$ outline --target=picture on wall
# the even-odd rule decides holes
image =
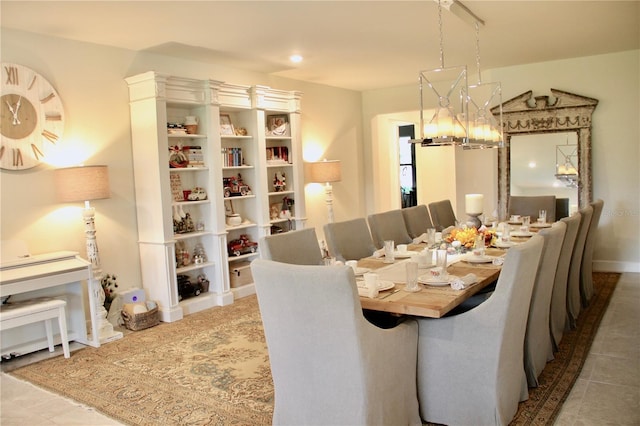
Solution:
[[[233,124],[232,124],[230,116],[227,114],[220,114],[220,134],[223,135],[232,136],[235,134]]]
[[[288,115],[282,114],[284,115],[271,115],[267,116],[267,127],[266,132],[267,136],[290,136],[290,130],[289,119]]]

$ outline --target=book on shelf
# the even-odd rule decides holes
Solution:
[[[235,167],[244,165],[244,159],[242,149],[243,148],[235,147],[222,148],[223,160],[223,167]]]
[[[204,155],[201,146],[183,146],[183,150],[189,162],[189,167],[204,167],[205,164],[204,159]]]
[[[278,146],[274,147],[266,147],[266,158],[268,163],[273,164],[284,163],[288,163],[288,147],[284,146]]]

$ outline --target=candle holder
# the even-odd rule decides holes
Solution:
[[[467,224],[468,227],[474,227],[477,229],[481,228],[482,223],[480,219],[478,217],[483,213],[466,213],[469,217]]]

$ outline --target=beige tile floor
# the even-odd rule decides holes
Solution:
[[[578,380],[563,407],[555,423],[559,426],[620,425],[640,425],[640,273],[627,273],[622,276],[603,319],[584,367]],[[96,426],[121,424],[93,410],[12,377],[4,373],[17,365],[14,361],[3,363],[0,379],[0,422],[1,426],[72,425]],[[46,352],[28,356],[31,362],[36,358],[50,355]]]

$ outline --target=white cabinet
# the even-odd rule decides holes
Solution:
[[[305,218],[300,131],[300,93],[274,90],[263,86],[240,86],[212,80],[195,80],[148,72],[125,79],[129,86],[137,220],[143,286],[150,298],[159,302],[162,321],[175,321],[187,314],[214,306],[232,303],[235,298],[254,293],[253,283],[248,278],[231,288],[229,274],[242,269],[248,273],[249,262],[259,256],[259,248],[252,244],[272,232],[304,227]],[[292,202],[291,216],[284,213],[271,218],[270,207],[281,206],[285,197]],[[197,133],[187,133],[180,128],[186,117],[198,122]],[[198,286],[199,277],[207,277],[209,288]],[[280,118],[286,124],[274,132],[270,125],[280,124]],[[285,179],[286,186],[274,185],[274,179]],[[240,215],[240,223],[228,217],[232,212]],[[277,151],[281,158],[277,163],[271,155]],[[192,286],[182,285],[187,277]],[[193,289],[203,291],[196,296]],[[238,244],[230,249],[229,242]]]

